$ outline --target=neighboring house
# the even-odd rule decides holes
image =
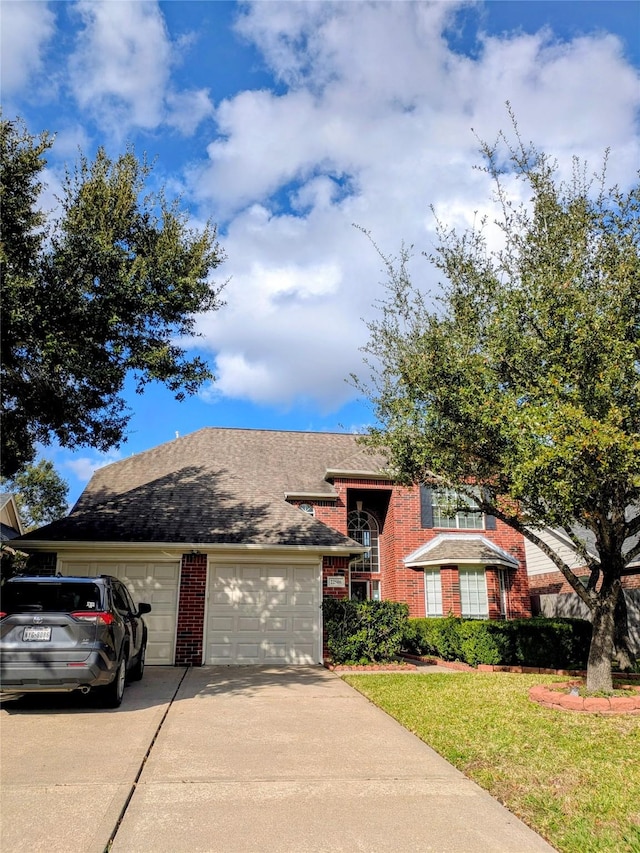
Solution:
[[[451,498],[425,488],[400,486],[384,473],[384,460],[367,452],[353,435],[207,428],[98,470],[69,516],[22,537],[21,545],[42,569],[67,574],[112,573],[126,580],[138,600],[150,601],[148,662],[165,664],[314,663],[322,661],[321,597],[325,596],[406,601],[412,616],[457,614],[481,619],[531,615],[523,537],[493,518],[462,512],[450,519],[445,512]]]
[[[22,535],[24,531],[22,523],[14,495],[10,493],[0,493],[0,541],[4,543],[17,537]]]
[[[588,609],[549,557],[531,542],[525,539],[526,563],[534,613],[540,613],[546,616],[567,616],[585,618],[590,618]],[[627,606],[628,621],[631,646],[636,654],[640,654],[640,557],[625,569],[622,576],[622,585]],[[590,573],[583,560],[576,552],[567,534],[558,530],[548,529],[537,533],[565,562],[571,569],[587,583]],[[595,555],[595,540],[593,534],[587,529],[575,530],[585,543],[588,551]],[[628,541],[625,551],[631,547],[632,542]]]

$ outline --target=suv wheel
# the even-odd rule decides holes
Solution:
[[[122,701],[125,687],[126,677],[126,653],[120,660],[115,677],[111,683],[102,688],[102,696],[104,707],[116,708],[120,706]]]
[[[142,679],[144,672],[147,640],[145,636],[140,651],[135,663],[131,669],[129,676],[131,681],[138,681]]]

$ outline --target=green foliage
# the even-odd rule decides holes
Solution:
[[[480,664],[497,665],[512,665],[558,669],[582,669],[586,665],[592,628],[586,620],[542,617],[507,621],[471,620],[449,617],[408,619],[402,646],[407,652],[423,656],[433,655],[443,660],[458,660],[473,666]]]
[[[461,658],[472,667],[481,664],[495,665],[500,664],[508,653],[509,647],[508,639],[502,631],[500,624],[483,621],[470,620],[461,622],[459,629]]]
[[[151,168],[130,150],[112,161],[101,148],[92,163],[83,156],[64,181],[57,220],[48,222],[38,208],[42,174],[53,138],[44,132],[39,138],[29,134],[22,122],[0,119],[0,198],[3,222],[0,262],[2,281],[2,474],[11,477],[35,456],[35,443],[48,444],[53,437],[64,447],[87,445],[104,451],[121,443],[130,414],[121,395],[126,376],[133,375],[140,393],[148,382],[162,381],[179,399],[194,392],[212,375],[206,363],[198,357],[188,358],[179,342],[194,335],[196,314],[220,308],[220,287],[211,284],[210,274],[224,259],[212,226],[198,232],[188,229],[186,216],[162,195],[144,195]]]
[[[438,222],[439,246],[430,259],[447,281],[435,303],[411,283],[409,249],[403,248],[398,258],[382,257],[388,277],[388,294],[378,318],[370,324],[370,340],[365,349],[371,369],[370,380],[355,382],[372,402],[379,426],[371,431],[366,443],[387,453],[393,474],[407,482],[426,482],[455,489],[467,495],[477,507],[523,533],[550,557],[591,612],[594,628],[591,665],[595,678],[605,678],[614,647],[614,612],[623,568],[639,555],[640,514],[626,511],[640,502],[640,183],[630,181],[630,189],[605,188],[605,170],[595,182],[587,178],[585,167],[575,160],[571,182],[560,181],[557,165],[543,153],[521,144],[514,122],[517,143],[512,146],[503,135],[497,146],[482,145],[485,170],[495,183],[501,248],[490,248],[486,220],[462,235]],[[562,528],[591,574],[585,588],[567,563],[536,534],[545,527]],[[596,544],[596,554],[579,531],[586,529]]]
[[[586,665],[591,635],[591,627],[589,623],[580,619],[537,617],[533,619],[514,620],[504,624],[511,643],[510,657],[506,662],[520,665],[562,669],[583,669]]]
[[[338,600],[326,597],[323,602],[324,627],[327,647],[335,664],[364,664],[374,662],[383,662],[393,660],[400,650],[408,615],[408,605],[389,601],[357,601],[346,599]]]
[[[19,514],[27,531],[49,523],[66,515],[68,510],[67,496],[68,492],[68,484],[60,476],[50,461],[40,459],[37,463],[23,467],[12,480],[2,480],[2,489],[14,494]]]

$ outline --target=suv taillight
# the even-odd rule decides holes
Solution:
[[[107,625],[111,624],[114,620],[113,614],[107,612],[85,611],[77,611],[69,614],[70,616],[79,621]]]
[[[7,615],[6,612],[4,612],[0,611],[0,619],[4,618]]]

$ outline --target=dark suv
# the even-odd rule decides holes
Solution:
[[[10,578],[1,588],[0,607],[0,692],[14,694],[33,692],[80,690],[85,693],[95,688],[106,706],[117,707],[121,704],[126,680],[140,680],[143,674],[147,641],[147,629],[142,616],[151,611],[151,605],[142,603],[136,607],[125,585],[115,577],[104,575],[95,577],[23,576]]]

